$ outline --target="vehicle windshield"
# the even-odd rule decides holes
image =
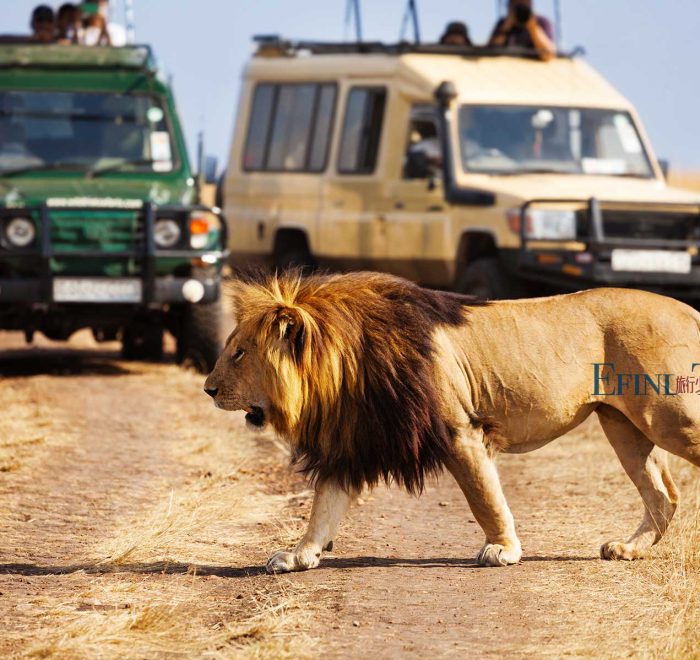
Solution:
[[[460,107],[459,122],[462,161],[464,171],[513,174],[533,172],[649,177],[653,174],[648,157],[629,113],[617,110],[550,107],[500,106],[465,106]]]
[[[0,96],[0,176],[14,172],[45,171],[63,169],[94,171],[145,171],[166,172],[172,170],[177,162],[164,108],[158,100],[149,96],[100,93],[25,91],[1,91]]]

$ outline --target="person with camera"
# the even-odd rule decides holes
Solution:
[[[538,52],[540,58],[546,61],[556,56],[556,49],[554,44],[552,23],[546,18],[535,14],[532,7],[532,0],[509,0],[507,16],[498,21],[489,40],[489,46],[499,48],[516,47],[534,49]]]

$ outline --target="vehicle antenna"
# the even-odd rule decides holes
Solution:
[[[135,28],[134,5],[134,0],[124,0],[126,39],[128,44],[135,44]]]
[[[402,20],[399,41],[403,41],[409,19],[412,20],[414,36],[414,43],[419,44],[421,43],[419,22],[417,10],[416,0],[408,0],[407,6]]]
[[[563,34],[563,22],[561,10],[561,5],[560,0],[554,0],[555,31],[555,38],[557,50],[561,50],[562,46]]]
[[[362,28],[360,4],[360,0],[348,0],[346,6],[345,23],[346,33],[352,18],[354,17],[356,36],[356,40],[359,44],[363,41],[362,34]]]

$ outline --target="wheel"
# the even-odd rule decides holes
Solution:
[[[313,261],[306,249],[290,247],[275,256],[275,265],[278,271],[282,272],[291,269],[299,269],[306,273],[310,272],[314,267]]]
[[[274,248],[274,264],[276,269],[281,272],[290,269],[297,269],[307,273],[311,272],[315,266],[314,261],[311,255],[306,238],[296,234],[293,235],[277,235]]]
[[[135,323],[123,329],[122,336],[122,358],[130,360],[158,361],[162,360],[163,352],[163,328],[159,325],[144,323]]]
[[[519,288],[510,275],[505,270],[500,261],[496,257],[476,259],[463,270],[456,283],[455,290],[460,293],[471,295],[487,300],[494,299],[506,299],[510,297],[519,297]]]
[[[177,338],[177,360],[179,364],[193,368],[202,373],[209,373],[213,368],[222,347],[221,342],[221,318],[222,314],[221,301],[188,305],[185,309]]]

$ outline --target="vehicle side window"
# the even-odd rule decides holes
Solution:
[[[334,84],[266,84],[257,85],[254,93],[243,161],[243,168],[248,171],[319,172],[325,169],[335,107],[336,88]]]
[[[243,167],[248,170],[258,170],[263,169],[269,125],[272,114],[275,89],[273,85],[258,85],[255,91],[251,111],[251,118],[248,131]]]
[[[442,151],[435,107],[428,105],[417,105],[412,108],[409,123],[408,137],[402,175],[404,179],[428,179],[439,178],[442,164]]]
[[[386,98],[386,88],[369,88],[355,87],[349,92],[346,108],[338,161],[338,172],[349,174],[371,174],[375,168],[379,148]]]
[[[314,129],[312,137],[308,164],[311,171],[321,171],[325,169],[334,116],[336,89],[335,85],[322,85],[318,97],[318,104]]]

